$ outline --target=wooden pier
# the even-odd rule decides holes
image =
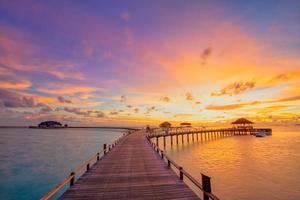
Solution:
[[[91,162],[94,157],[83,164],[79,168],[87,171],[75,182],[76,171],[72,173],[52,190],[40,199],[49,199],[66,184],[70,183],[70,188],[59,198],[64,200],[73,199],[140,199],[144,200],[149,199],[200,199],[199,195],[203,195],[203,199],[208,200],[208,199],[219,200],[216,196],[211,193],[210,177],[202,174],[202,185],[189,174],[163,153],[146,135],[145,131],[136,131],[118,140],[109,147],[109,153],[104,146],[104,156],[99,159],[99,153],[96,154],[96,162],[93,166]],[[201,191],[197,194],[188,187],[183,180],[183,176],[189,179]],[[178,170],[178,176],[172,169]]]
[[[171,128],[166,130],[160,129],[155,129],[150,133],[146,136],[150,139],[156,138],[156,145],[159,146],[159,138],[163,138],[163,146],[166,147],[166,138],[169,137],[171,147],[174,144],[178,145],[179,143],[184,144],[184,142],[188,142],[186,143],[197,141],[202,141],[213,140],[232,136],[253,135],[257,133],[262,131],[266,133],[266,135],[272,135],[272,129],[268,128],[240,128],[238,129],[234,128],[212,129],[187,128]]]
[[[272,129],[263,129],[245,128],[209,129],[211,130],[192,128],[172,128],[167,130],[159,129],[155,129],[146,134],[145,130],[136,131],[125,134],[110,145],[104,145],[103,149],[98,152],[91,158],[86,161],[55,187],[40,199],[47,200],[51,198],[67,184],[70,183],[70,188],[66,190],[60,198],[64,200],[73,199],[144,199],[200,199],[201,196],[205,200],[219,200],[212,192],[210,178],[206,175],[202,174],[202,181],[197,180],[180,166],[166,155],[163,150],[159,148],[159,138],[163,138],[164,147],[166,147],[166,137],[170,137],[170,145],[188,142],[212,140],[231,136],[252,135],[263,130],[268,135],[272,135]],[[192,191],[184,182],[184,177],[197,188],[199,192]],[[156,142],[152,140],[156,137]]]

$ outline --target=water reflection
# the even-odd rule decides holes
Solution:
[[[299,171],[300,167],[300,136],[299,127],[285,128],[287,127],[273,127],[273,136],[262,138],[258,138],[251,136],[236,136],[207,141],[195,141],[184,139],[184,144],[181,144],[181,136],[178,145],[173,140],[173,146],[170,145],[170,138],[167,138],[166,145],[166,153],[195,177],[200,181],[202,172],[212,177],[213,191],[222,199],[243,199],[247,200],[254,199],[284,199],[295,200],[300,198],[300,175]],[[162,149],[163,141],[161,137],[159,142]]]
[[[0,199],[37,199],[53,187],[79,165],[88,158],[92,156],[98,149],[102,148],[103,144],[112,142],[124,132],[123,130],[87,129],[53,129],[49,130],[45,129],[27,129],[0,129],[0,178]]]

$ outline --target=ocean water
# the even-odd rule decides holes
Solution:
[[[181,136],[177,146],[175,141],[172,148],[168,139],[165,151],[170,157],[201,182],[201,172],[211,177],[213,193],[223,200],[300,200],[300,126],[291,126],[287,127],[273,126],[273,136],[261,138],[257,138],[253,136],[236,136],[210,141],[204,141],[192,142],[191,136],[189,144],[186,139],[184,145],[181,144]],[[160,139],[160,148],[162,148],[163,141]]]
[[[126,130],[117,130],[90,128],[86,129],[38,129],[16,128],[0,128],[0,200],[25,200],[38,199],[52,188],[68,175],[73,170],[90,157],[94,155],[99,149],[102,149],[104,143],[110,144],[124,133]]]
[[[258,138],[251,136],[235,136],[217,140],[192,142],[191,137],[189,144],[186,139],[183,146],[180,138],[178,146],[175,142],[172,147],[167,139],[166,153],[192,175],[201,182],[201,172],[212,177],[212,191],[223,200],[300,200],[300,126],[273,127],[273,135],[265,138]],[[0,129],[0,199],[37,199],[51,189],[79,165],[101,148],[104,143],[110,143],[123,134],[124,130],[92,129],[58,129],[54,130],[28,129]],[[160,144],[163,144],[161,139]]]

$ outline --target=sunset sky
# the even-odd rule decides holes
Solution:
[[[30,1],[0,0],[0,125],[35,125],[42,120],[56,120],[73,125],[130,125],[157,124],[165,119],[174,123],[186,121],[196,124],[219,122],[228,122],[239,117],[246,117],[257,122],[283,122],[300,123],[300,1],[203,1],[197,0],[137,1],[45,1]]]

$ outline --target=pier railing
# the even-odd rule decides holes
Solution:
[[[76,178],[78,179],[83,173],[89,171],[92,165],[93,165],[103,158],[107,153],[111,150],[126,136],[131,133],[124,133],[121,137],[117,139],[112,143],[109,145],[105,144],[103,145],[103,149],[101,149],[95,154],[94,155],[79,166],[73,171],[70,174],[70,175],[65,178],[58,184],[56,186],[43,196],[42,196],[40,200],[46,200],[50,199],[69,183],[70,186],[74,185]]]
[[[182,166],[179,165],[166,155],[163,150],[160,149],[155,143],[151,141],[151,138],[147,135],[146,137],[148,141],[156,152],[160,155],[163,160],[167,162],[168,167],[170,167],[170,169],[173,165],[178,171],[179,176],[180,180],[183,180],[184,178],[185,177],[199,189],[203,194],[203,200],[220,200],[217,196],[213,194],[211,188],[211,184],[210,177],[203,174],[201,174],[202,178],[202,183],[201,183],[198,181],[191,175],[186,171],[184,170]]]
[[[151,138],[156,137],[156,138],[163,137],[171,136],[186,135],[190,134],[193,136],[195,133],[197,137],[199,133],[200,134],[208,134],[209,137],[233,136],[236,135],[256,135],[254,134],[261,132],[265,132],[267,136],[268,135],[272,135],[272,129],[270,128],[246,128],[248,127],[242,128],[228,128],[210,129],[194,127],[183,128],[179,127],[174,127],[166,129],[160,128],[151,129],[147,136]]]

